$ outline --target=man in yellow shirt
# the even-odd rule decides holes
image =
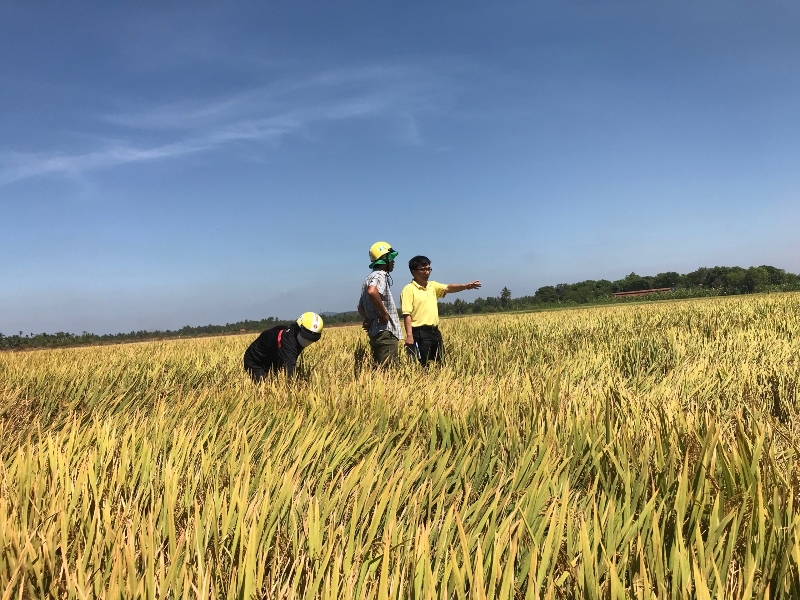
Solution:
[[[431,272],[431,262],[426,256],[415,256],[408,263],[414,281],[404,287],[401,293],[401,313],[403,317],[405,329],[405,343],[407,351],[412,354],[425,366],[431,361],[440,361],[444,355],[442,338],[438,328],[439,320],[437,300],[449,293],[481,288],[481,282],[477,280],[467,284],[443,284],[429,280]]]

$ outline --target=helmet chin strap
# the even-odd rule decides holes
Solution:
[[[297,339],[300,346],[304,348],[308,346],[309,344],[313,343],[312,341],[303,337],[298,333],[297,335]]]

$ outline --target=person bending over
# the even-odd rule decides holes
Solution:
[[[357,309],[363,320],[363,327],[367,332],[373,357],[377,365],[385,367],[398,361],[398,345],[402,335],[395,303],[391,291],[392,279],[390,274],[394,267],[394,260],[398,253],[386,242],[378,242],[370,248],[369,254],[371,262],[369,266],[372,270],[362,285],[361,294]]]
[[[432,361],[441,361],[444,356],[442,336],[439,330],[438,299],[448,294],[482,287],[479,279],[467,284],[443,284],[430,280],[431,268],[431,261],[426,256],[415,256],[408,262],[413,279],[401,292],[401,312],[403,316],[405,331],[405,344],[407,352],[412,355],[425,367]]]
[[[320,339],[323,328],[323,320],[318,314],[311,312],[306,312],[298,318],[296,322],[288,326],[280,325],[264,331],[252,343],[247,349],[244,355],[244,368],[256,384],[270,373],[274,373],[283,368],[289,377],[295,376],[298,359],[304,348]]]

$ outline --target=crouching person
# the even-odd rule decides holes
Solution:
[[[280,325],[262,332],[248,348],[244,355],[244,367],[254,382],[258,382],[265,378],[269,373],[274,373],[283,368],[289,377],[295,376],[298,359],[304,348],[320,339],[323,328],[323,320],[318,314],[311,312],[306,312],[298,318],[296,322],[288,326]]]

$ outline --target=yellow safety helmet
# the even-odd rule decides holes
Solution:
[[[322,318],[317,313],[311,312],[305,312],[296,321],[300,328],[300,336],[312,342],[319,340],[324,326]]]
[[[387,242],[377,242],[371,246],[369,253],[370,261],[371,261],[370,268],[374,268],[376,265],[387,264],[393,261],[398,254]]]

